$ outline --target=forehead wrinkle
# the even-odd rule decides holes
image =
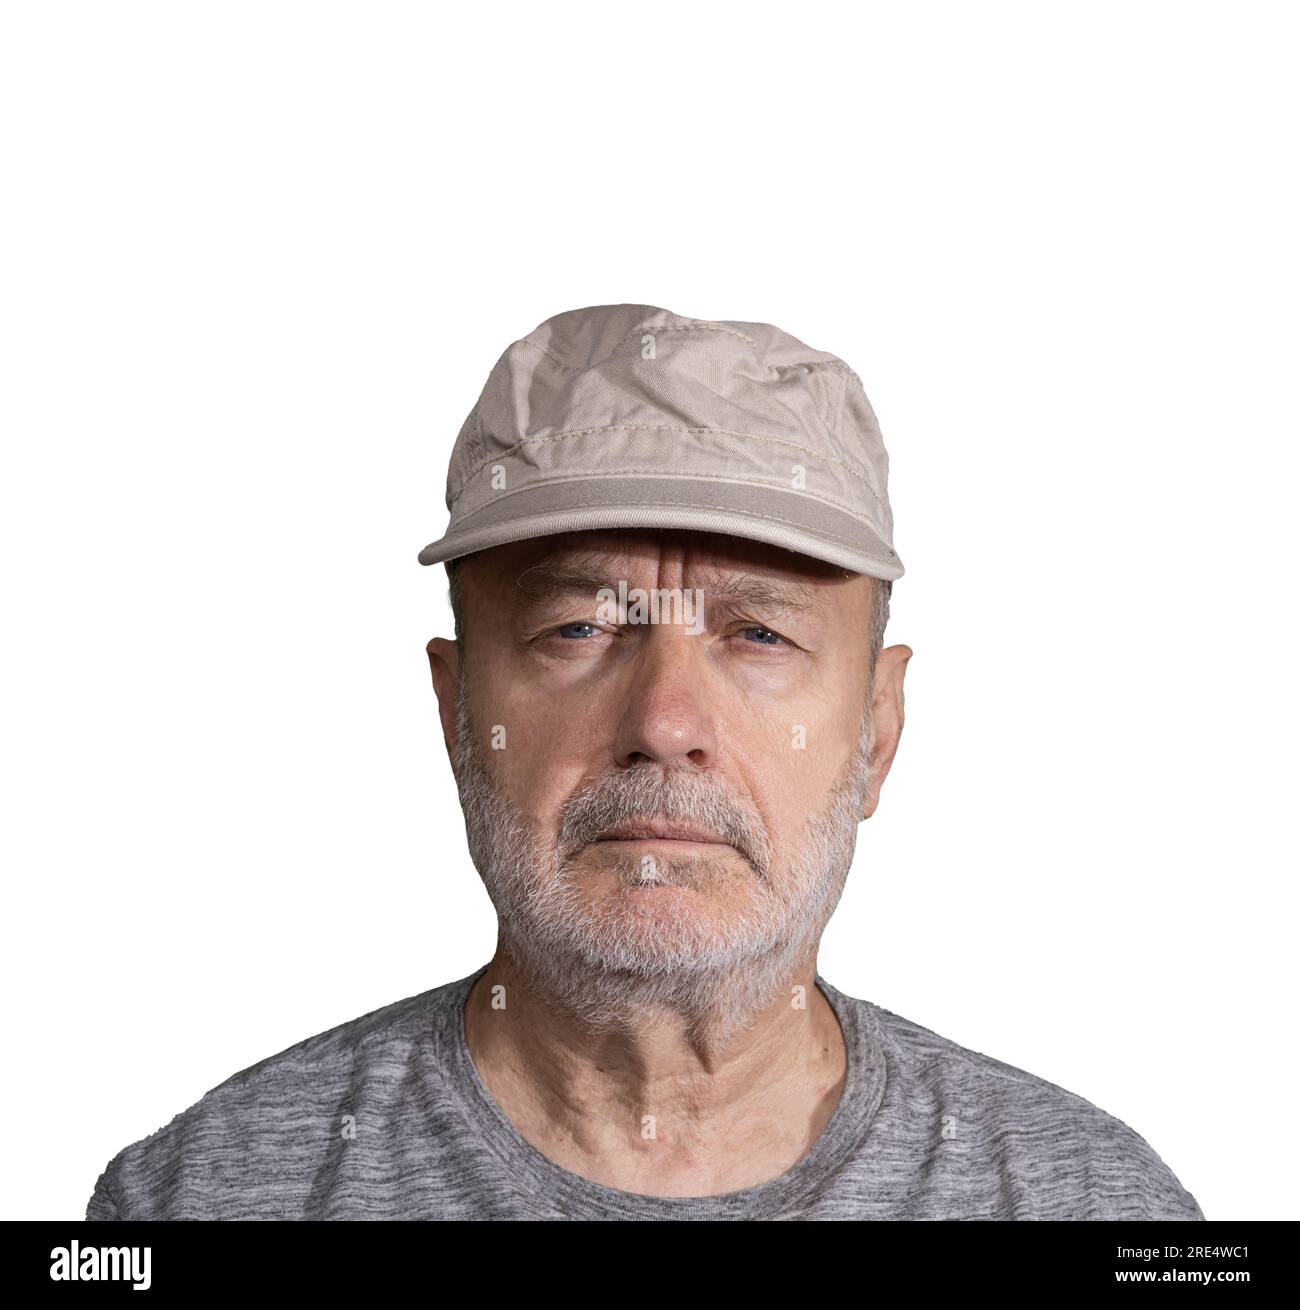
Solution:
[[[770,580],[750,574],[730,574],[709,570],[704,578],[685,589],[699,588],[707,604],[725,611],[750,607],[771,611],[807,613],[816,609],[816,593],[813,589],[794,582]],[[602,561],[565,561],[541,561],[525,570],[516,580],[516,586],[529,603],[541,603],[570,595],[590,596],[607,587],[616,591],[619,580],[631,582],[626,573]]]
[[[662,565],[663,556],[639,551],[571,546],[547,554],[526,567],[515,578],[515,588],[534,604],[566,595],[591,595],[606,587],[616,589],[620,580],[632,585],[632,572],[639,567]],[[682,585],[699,589],[722,607],[753,605],[793,612],[811,612],[818,608],[820,589],[788,576],[762,576],[751,563],[731,567],[689,558],[694,553],[689,544],[673,563],[680,563],[682,577],[690,576],[690,582]],[[841,570],[826,570],[838,580],[847,575]]]

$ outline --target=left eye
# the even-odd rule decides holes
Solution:
[[[760,634],[753,644],[762,644],[769,645],[776,644],[783,640],[780,636],[771,630],[760,626],[752,626],[742,630],[748,640],[751,634]]]
[[[576,638],[587,635],[596,630],[596,626],[588,622],[574,622],[564,625],[556,630],[558,635],[567,638]],[[575,632],[579,629],[585,629],[587,632]]]

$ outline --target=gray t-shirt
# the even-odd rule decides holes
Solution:
[[[463,1002],[486,965],[469,976],[392,1004],[312,1037],[233,1075],[159,1130],[119,1152],[100,1175],[87,1208],[87,1219],[1205,1219],[1198,1204],[1144,1139],[1117,1119],[1053,1084],[946,1039],[875,1004],[845,995],[816,976],[846,1035],[848,1068],[841,1100],[813,1148],[782,1176],[729,1194],[683,1198],[640,1195],[596,1184],[553,1163],[518,1134],[477,1075],[464,1040]]]

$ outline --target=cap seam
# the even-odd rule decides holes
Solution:
[[[845,408],[844,404],[847,380],[842,370],[833,370],[839,379],[838,386],[834,399],[832,413],[827,416],[829,420],[828,427],[833,425],[837,440],[842,444],[844,440],[844,428]]]
[[[758,342],[752,338],[733,329],[699,320],[679,321],[671,326],[655,328],[645,321],[633,328],[614,344],[598,363],[608,361],[630,339],[640,332],[650,331],[658,334],[699,330],[722,332],[734,336],[757,350]],[[573,372],[584,372],[591,364],[570,364],[534,339],[531,335],[520,339],[516,344],[531,346],[566,370]],[[508,350],[502,360],[508,358]]]
[[[641,501],[627,508],[710,510],[733,514],[763,522],[778,523],[850,547],[861,546],[855,539],[828,529],[817,528],[815,531],[797,520],[782,517],[778,515],[744,510],[730,505],[696,504],[684,507],[675,501]],[[883,535],[876,526],[847,510],[842,506],[806,492],[790,491],[791,495],[813,500],[844,513],[858,522],[884,541]],[[461,520],[444,535],[444,539],[456,533],[475,530],[470,520],[481,510],[476,510]],[[770,484],[748,484],[738,480],[696,477],[691,480],[710,482],[723,481],[736,485],[754,485],[766,486]],[[567,506],[563,512],[602,505],[602,501],[589,501]],[[509,492],[488,505],[495,505],[507,496],[512,496],[546,483],[530,483],[528,487]],[[586,479],[558,478],[550,482],[601,481],[611,480],[598,478]],[[885,545],[890,555],[896,558],[896,553],[891,546]]]
[[[521,450],[573,437],[615,432],[654,431],[700,435],[705,434],[736,437],[797,450],[816,460],[838,465],[862,482],[880,509],[884,510],[884,501],[866,474],[851,463],[836,455],[820,453],[792,439],[766,436],[745,431],[707,427],[684,427],[660,425],[620,424],[568,430],[543,436],[526,437],[507,448],[481,460],[464,476],[453,493],[452,502],[458,500],[470,482],[485,468],[501,459],[516,455]],[[678,474],[655,470],[668,477]]]
[[[698,330],[718,332],[733,336],[758,350],[758,342],[753,338],[732,328],[716,323],[700,320],[678,320],[672,324],[655,329],[648,323],[643,322],[633,328],[611,347],[609,358],[627,341],[639,332],[650,331],[657,334],[694,331]]]
[[[834,368],[855,380],[863,391],[865,397],[865,386],[859,374],[844,360],[835,357],[824,361],[819,361],[826,366]]]
[[[795,491],[782,483],[702,474],[677,473],[666,475],[658,468],[640,469],[619,469],[617,479],[621,480],[630,477],[668,478],[708,483],[722,482],[729,485],[762,487],[790,493],[836,510],[879,531],[869,519],[864,519],[841,503],[807,490]],[[583,482],[601,482],[611,480],[609,475],[575,478],[571,475],[559,475],[549,478],[532,480],[525,485],[503,493],[463,516],[456,525],[457,530],[467,526],[475,515],[513,496],[541,487],[559,484],[572,485]],[[637,502],[638,505],[676,505],[676,501],[660,502]],[[692,506],[689,508],[729,508],[720,506]],[[793,521],[776,519],[780,522]]]
[[[549,349],[529,337],[525,337],[515,344],[530,346],[538,351],[561,367],[571,372],[585,372],[589,365],[570,364],[555,354]],[[498,364],[505,364],[509,358],[509,350],[502,357]]]

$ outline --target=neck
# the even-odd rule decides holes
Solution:
[[[656,1195],[704,1195],[758,1185],[782,1174],[806,1153],[831,1117],[843,1088],[848,1058],[837,1017],[816,983],[816,945],[788,963],[783,976],[758,986],[740,970],[707,986],[636,988],[625,978],[586,977],[585,1004],[577,1008],[553,994],[505,943],[501,944],[467,999],[464,1019],[471,1057],[486,1087],[523,1138],[559,1166],[607,1186]],[[752,998],[750,1010],[738,1013],[736,995]]]

